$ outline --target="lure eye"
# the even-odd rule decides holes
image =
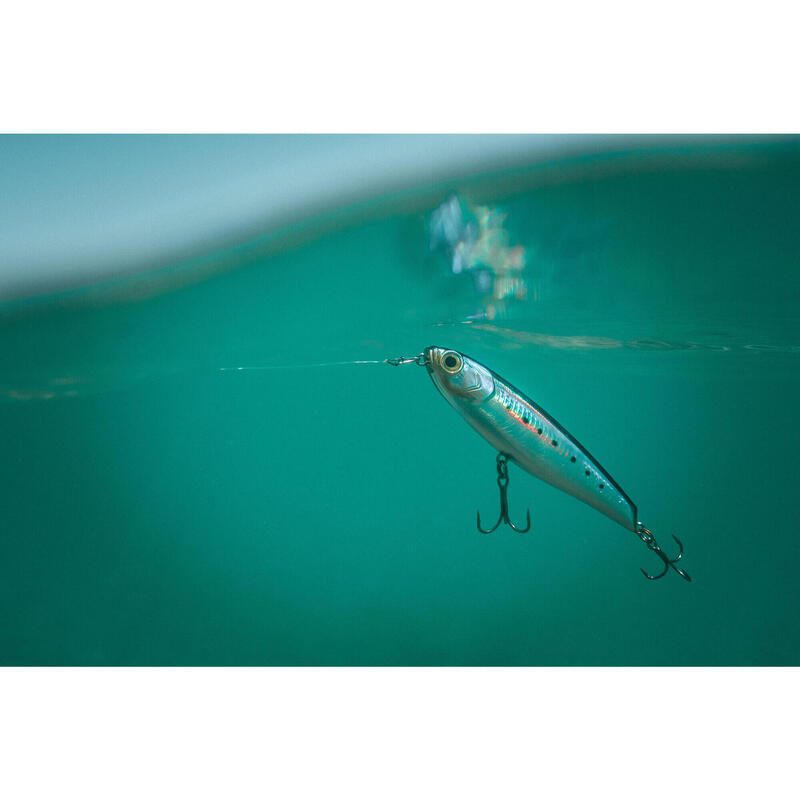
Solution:
[[[463,365],[463,361],[460,355],[453,351],[448,351],[443,354],[441,361],[442,366],[445,371],[451,374],[455,374],[460,371]]]

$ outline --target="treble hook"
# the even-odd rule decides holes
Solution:
[[[663,571],[659,575],[653,576],[649,574],[642,568],[639,568],[646,578],[650,580],[656,580],[662,578],[667,572],[670,567],[687,581],[691,582],[691,578],[686,572],[675,565],[682,557],[684,552],[682,542],[673,534],[673,538],[679,546],[680,552],[674,559],[670,559],[661,549],[652,533],[643,526],[641,522],[637,522],[637,528],[636,532],[639,537],[647,546],[651,550],[662,560],[665,565]]]
[[[503,522],[519,533],[526,533],[530,528],[530,511],[527,509],[527,526],[524,528],[518,528],[509,518],[507,491],[509,480],[507,463],[508,459],[507,455],[503,453],[498,453],[496,460],[498,473],[497,482],[500,493],[500,514],[498,520],[495,525],[487,530],[481,527],[480,512],[477,512],[477,527],[480,532],[486,534],[493,532]]]

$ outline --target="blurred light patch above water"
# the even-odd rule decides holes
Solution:
[[[453,275],[468,273],[476,296],[482,298],[483,308],[476,316],[491,319],[503,314],[514,301],[524,301],[527,295],[527,286],[524,274],[526,263],[525,249],[521,245],[509,246],[509,234],[503,227],[505,216],[499,209],[483,205],[465,207],[455,193],[451,193],[445,201],[432,212],[430,222],[429,244],[431,252],[442,252]]]

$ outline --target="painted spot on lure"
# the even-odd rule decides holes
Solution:
[[[426,348],[420,356],[400,362],[424,364],[434,384],[450,405],[485,439],[497,450],[498,483],[501,495],[501,514],[496,525],[487,531],[480,527],[480,514],[477,525],[482,532],[491,532],[502,522],[521,532],[528,530],[515,527],[509,519],[506,493],[508,482],[507,461],[511,461],[529,473],[585,503],[637,535],[664,562],[664,571],[655,577],[643,572],[650,579],[661,578],[670,567],[689,582],[690,576],[675,565],[683,553],[682,543],[673,536],[681,549],[677,558],[669,559],[663,552],[650,531],[639,521],[636,506],[612,477],[586,449],[557,421],[529,398],[493,371],[478,361],[455,350],[432,346]]]

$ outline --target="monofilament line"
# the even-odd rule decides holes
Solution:
[[[364,365],[385,364],[387,360],[357,360],[353,361],[322,362],[302,364],[278,365],[265,365],[247,366],[225,367],[219,368],[219,371],[254,371],[275,370],[298,369],[351,365]]]

